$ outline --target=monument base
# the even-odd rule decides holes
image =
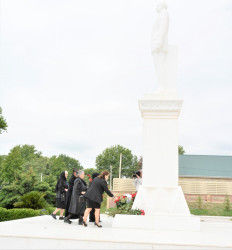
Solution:
[[[200,231],[200,219],[192,215],[188,216],[158,215],[153,216],[141,215],[116,215],[114,219],[113,226],[115,228],[141,229],[155,230],[176,231]]]
[[[145,210],[145,215],[116,215],[113,225],[113,227],[122,228],[152,229],[153,230],[169,230],[196,231],[200,231],[200,219],[190,214],[190,212],[182,190],[180,186],[159,187],[149,186],[144,186],[142,185],[139,189],[132,208],[133,209]]]

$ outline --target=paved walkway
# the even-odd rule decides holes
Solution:
[[[70,225],[58,220],[54,220],[51,216],[43,216],[5,222],[0,222],[0,249],[215,249],[219,249],[232,248],[232,223],[231,218],[223,217],[201,217],[201,232],[169,231],[162,231],[112,228],[113,218],[109,217],[105,215],[101,215],[103,228],[98,228],[91,223],[88,223],[88,227],[79,226],[76,220]]]

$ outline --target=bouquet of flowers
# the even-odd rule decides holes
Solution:
[[[133,203],[135,199],[136,195],[136,193],[132,193],[134,194],[124,195],[120,196],[115,199],[116,206],[118,211],[118,213],[123,214],[130,214],[141,215],[145,215],[145,214],[144,210],[132,210]]]

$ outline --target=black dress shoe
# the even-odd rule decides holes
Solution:
[[[59,220],[64,220],[64,217],[59,217]]]
[[[96,222],[93,224],[100,228],[103,226],[99,224],[97,224]]]
[[[68,218],[64,218],[64,222],[70,224],[73,222],[68,219]]]
[[[82,224],[86,227],[88,226],[84,220]]]
[[[56,215],[52,213],[51,216],[54,218],[52,219],[56,219]]]

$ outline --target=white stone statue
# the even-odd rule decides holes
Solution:
[[[168,51],[168,38],[169,20],[169,16],[167,10],[167,4],[163,1],[159,1],[157,4],[156,8],[157,14],[157,18],[155,23],[153,27],[152,34],[152,54],[163,53],[167,53]]]
[[[167,4],[163,1],[159,1],[156,6],[157,16],[152,32],[152,52],[155,68],[158,86],[158,87],[157,93],[161,93],[165,92],[167,84],[167,62],[168,54],[167,56],[168,50],[168,37],[169,21],[169,17],[167,9]]]
[[[169,17],[167,9],[167,4],[163,1],[158,1],[156,8],[157,16],[155,23],[153,27],[152,34],[151,48],[155,69],[157,81],[158,88],[156,93],[161,97],[167,97],[172,98],[177,96],[177,46],[168,46]]]

